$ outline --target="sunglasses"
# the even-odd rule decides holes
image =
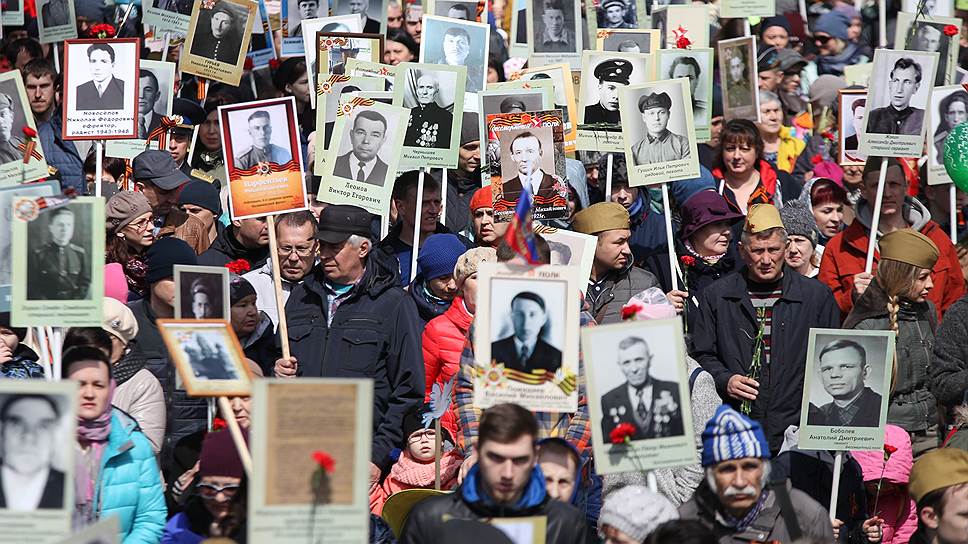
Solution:
[[[814,39],[815,42],[822,45],[825,44],[833,38],[830,36],[815,36]]]
[[[240,486],[237,484],[231,484],[223,486],[217,486],[213,484],[204,483],[200,483],[196,484],[196,488],[199,494],[204,498],[209,499],[213,499],[223,492],[228,497],[234,496]]]

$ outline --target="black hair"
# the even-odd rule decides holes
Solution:
[[[395,180],[392,192],[392,198],[395,200],[405,200],[412,188],[415,192],[419,181],[419,170],[410,170],[399,175]],[[424,189],[425,193],[439,191],[441,187],[440,182],[433,176],[428,173],[424,175]]]
[[[139,79],[144,78],[148,78],[152,80],[156,89],[156,92],[160,93],[161,91],[159,83],[157,78],[155,74],[149,70],[143,69],[139,69]]]
[[[93,347],[103,351],[105,354],[110,354],[113,346],[110,333],[99,327],[72,327],[67,330],[62,346],[63,351],[77,347]]]
[[[0,421],[6,421],[12,405],[19,401],[35,399],[44,401],[48,403],[54,412],[56,417],[60,418],[60,411],[55,401],[50,396],[39,394],[13,394],[5,397],[2,407],[0,407]]]
[[[63,352],[62,359],[63,357],[61,376],[62,379],[69,379],[72,364],[84,361],[96,361],[104,364],[107,370],[109,381],[112,377],[112,366],[107,355],[101,349],[91,346],[78,346],[67,349]]]
[[[364,110],[359,113],[354,121],[353,127],[355,130],[356,121],[360,119],[366,119],[372,121],[376,121],[382,123],[385,132],[388,126],[386,120],[384,116],[378,112],[373,110]]]
[[[15,39],[4,47],[4,55],[12,66],[16,65],[16,60],[21,51],[26,51],[33,61],[44,57],[42,46],[36,39],[28,37]]]
[[[115,62],[115,52],[113,48],[108,44],[104,43],[95,43],[88,47],[87,51],[87,55],[89,59],[94,52],[98,51],[102,51],[106,52],[109,56],[112,63]]]
[[[916,82],[920,84],[922,77],[922,68],[913,58],[903,57],[896,61],[894,66],[890,72],[889,76],[893,77],[894,72],[899,69],[914,68],[916,75]]]

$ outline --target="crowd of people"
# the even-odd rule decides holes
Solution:
[[[373,380],[372,444],[369,462],[370,543],[511,542],[510,537],[484,522],[492,518],[545,516],[545,543],[843,542],[968,544],[968,242],[964,241],[966,194],[927,184],[927,157],[867,158],[866,164],[841,166],[837,119],[858,111],[840,111],[839,90],[849,89],[844,68],[870,62],[879,40],[875,5],[847,0],[810,1],[801,15],[795,2],[776,1],[777,16],[754,21],[759,89],[759,120],[723,118],[723,87],[714,76],[710,140],[699,143],[700,176],[669,184],[667,203],[657,187],[631,186],[625,154],[579,151],[566,157],[569,216],[553,225],[596,238],[593,261],[580,302],[582,327],[682,317],[696,457],[688,466],[603,475],[596,471],[583,361],[579,360],[577,411],[532,412],[512,403],[476,408],[474,335],[479,269],[483,263],[528,264],[497,217],[491,187],[482,185],[480,135],[476,113],[464,112],[456,169],[397,172],[384,237],[379,218],[358,206],[328,203],[316,196],[322,180],[312,174],[317,130],[306,57],[279,58],[258,77],[247,68],[239,87],[211,82],[202,101],[196,76],[180,74],[172,109],[183,121],[170,129],[164,149],[146,149],[131,160],[95,156],[94,145],[62,138],[63,75],[54,59],[61,44],[40,44],[34,2],[27,2],[24,26],[3,26],[3,70],[20,70],[44,155],[63,191],[93,195],[98,177],[106,205],[103,325],[65,329],[60,377],[79,383],[73,481],[39,461],[54,448],[47,433],[62,408],[38,396],[8,396],[0,408],[0,508],[54,507],[63,486],[74,486],[73,530],[117,516],[122,543],[195,543],[214,536],[245,543],[247,476],[230,432],[209,428],[207,403],[184,390],[156,320],[174,317],[176,265],[230,267],[228,320],[255,379],[366,378]],[[837,481],[832,453],[797,447],[810,331],[819,328],[896,332],[896,343],[883,450],[847,452]],[[276,216],[273,236],[279,271],[273,270],[267,218],[231,219],[218,106],[280,96],[294,96],[306,167],[307,209]],[[0,313],[0,375],[10,379],[43,380],[49,356]],[[384,64],[421,59],[421,10],[390,0],[386,12]],[[504,82],[526,62],[512,56],[512,6],[500,0],[486,3],[490,32],[486,82]],[[863,386],[869,367],[846,364],[844,393],[833,396],[837,410],[811,406],[810,418],[846,425],[876,408]],[[119,24],[126,5],[74,0],[80,35],[99,23]],[[434,489],[436,479],[444,493],[428,493],[400,524],[386,523],[383,506],[400,490]],[[711,43],[744,35],[743,20],[719,18],[717,2],[708,3]],[[433,391],[453,385],[438,433],[424,422]],[[246,437],[252,421],[250,397],[234,397],[229,404]],[[189,289],[199,316],[208,313],[212,295],[202,284]],[[536,233],[534,261],[554,262],[548,241]],[[116,34],[143,37],[139,9]],[[954,115],[926,137],[941,144],[960,118]],[[866,266],[873,223],[878,224],[873,270]],[[602,7],[625,14],[628,2],[609,0]],[[265,2],[276,29],[280,2]],[[540,346],[525,345],[522,352],[541,360]],[[877,195],[882,159],[887,163],[882,195]],[[25,451],[20,445],[30,435],[41,445]],[[448,16],[473,17],[456,3]],[[163,50],[177,61],[178,41]],[[160,58],[159,52],[143,47],[142,58]],[[840,498],[828,513],[833,484]],[[893,28],[898,5],[886,11]],[[284,315],[288,338],[279,338]]]

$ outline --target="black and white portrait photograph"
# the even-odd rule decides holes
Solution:
[[[0,387],[0,518],[15,512],[29,517],[29,512],[44,510],[49,521],[53,510],[64,510],[67,514],[73,510],[73,504],[68,505],[68,498],[73,496],[73,450],[76,407],[76,385],[70,382],[59,382],[4,380]]]
[[[579,3],[572,0],[530,0],[528,11],[528,40],[533,54],[551,54],[550,56],[559,56],[563,54],[571,54],[576,56],[582,51],[581,38],[581,21]]]
[[[261,163],[284,165],[293,160],[292,129],[284,103],[264,106],[255,106],[248,108],[238,108],[222,112],[222,116],[228,121],[222,123],[222,138],[231,142],[227,147],[223,142],[223,151],[231,150],[231,159],[226,157],[227,163],[236,169],[245,170],[256,168]]]
[[[44,182],[0,188],[0,312],[10,312],[11,301],[12,265],[12,225],[11,221],[13,213],[12,202],[17,198],[22,197],[35,198],[41,196],[53,196],[61,191],[57,180],[49,180]]]
[[[302,37],[302,32],[301,22],[306,19],[311,19],[328,16],[328,12],[329,6],[327,0],[286,0],[282,3],[285,10],[283,18],[286,22],[283,28],[286,30],[286,37]]]
[[[52,43],[58,41],[77,38],[77,28],[75,21],[73,0],[41,0],[36,3],[37,15],[37,27],[41,43]]]
[[[321,75],[318,87],[322,91],[317,96],[317,129],[321,122],[324,128],[322,142],[323,146],[316,145],[320,157],[329,147],[341,100],[348,95],[361,91],[382,91],[384,87],[382,82],[374,78],[333,74],[328,76]]]
[[[841,89],[839,93],[839,119],[838,124],[841,141],[839,146],[840,152],[840,165],[865,165],[866,157],[859,151],[860,137],[863,132],[864,122],[867,109],[867,89]]]
[[[538,111],[553,107],[550,103],[545,105],[544,93],[537,89],[518,89],[514,90],[489,91],[481,95],[482,111],[482,118],[489,114],[500,113],[518,113]]]
[[[853,429],[862,436],[872,435],[882,437],[886,418],[892,368],[894,331],[881,331],[821,329],[811,329],[808,350],[801,416],[800,442],[804,443],[805,433],[811,444],[826,443],[833,449],[843,449],[839,439],[850,441],[852,435],[842,436],[838,433],[830,433],[829,429],[844,427]],[[822,430],[829,435],[820,441],[815,437]],[[875,449],[869,445],[860,449]]]
[[[878,49],[875,54],[865,120],[865,137],[860,143],[860,151],[868,155],[905,156],[919,155],[923,149],[925,129],[925,114],[938,60],[938,53]]]
[[[928,16],[937,17],[950,17],[954,15],[954,0],[924,0],[923,4],[924,14]],[[909,14],[917,14],[921,0],[902,0],[902,11]]]
[[[175,265],[174,276],[176,294],[175,313],[175,319],[230,319],[229,273],[227,268],[183,265]]]
[[[501,149],[501,188],[505,199],[516,201],[523,189],[524,183],[528,185],[530,193],[543,204],[559,196],[561,186],[565,183],[557,173],[555,156],[557,147],[554,140],[554,129],[548,126],[529,128],[519,128],[501,132],[499,138]]]
[[[627,87],[621,90],[620,99],[623,119],[641,119],[641,122],[621,124],[631,186],[683,178],[688,173],[698,174],[697,144],[687,78],[680,78]]]
[[[625,53],[640,53],[647,54],[652,52],[658,50],[659,38],[659,31],[651,29],[639,29],[621,29],[609,30],[605,36],[599,35],[597,39],[598,43],[597,49],[604,51],[611,51]]]
[[[385,24],[386,4],[386,0],[332,0],[331,13],[334,16],[347,15],[356,15],[360,17],[362,28],[361,32],[366,33],[373,33],[380,34]]]
[[[381,186],[385,185],[389,172],[390,156],[399,152],[388,145],[394,140],[391,135],[396,133],[407,120],[394,116],[390,116],[376,109],[358,111],[346,125],[346,129],[340,139],[339,151],[333,169],[334,176],[358,182]]]
[[[486,85],[486,72],[489,44],[489,29],[487,24],[468,21],[457,21],[444,17],[425,15],[423,19],[422,39],[420,53],[420,63],[454,66],[465,66],[467,70],[465,92],[476,93],[482,91]]]
[[[177,13],[186,16],[190,16],[191,14],[193,3],[191,0],[154,0],[152,3],[154,7],[168,12]]]
[[[495,279],[492,284],[492,308],[508,308],[508,312],[491,314],[491,357],[496,363],[523,373],[531,373],[538,370],[554,373],[561,367],[564,342],[564,300],[567,295],[565,282],[556,283],[506,279]]]
[[[15,162],[22,164],[24,153],[22,147],[25,143],[23,129],[27,124],[27,120],[22,93],[18,84],[19,78],[7,77],[0,77],[0,164]],[[31,126],[34,118],[31,114]]]
[[[658,53],[658,79],[671,79],[686,78],[689,82],[689,92],[692,106],[694,126],[697,133],[697,140],[705,141],[709,135],[712,111],[713,87],[712,83],[714,54],[712,49],[684,49],[662,50]]]
[[[30,273],[27,277],[27,300],[55,300],[64,301],[89,299],[91,294],[93,256],[92,229],[92,206],[81,203],[76,203],[43,212],[27,225],[27,236],[33,245],[27,254],[27,267]]]
[[[138,128],[138,139],[145,140],[157,128],[161,125],[161,119],[171,114],[174,88],[175,68],[174,63],[146,60],[142,60],[140,65],[138,82],[139,90],[138,98],[139,104],[137,124]]]
[[[951,179],[944,167],[944,145],[949,133],[956,126],[968,120],[968,92],[960,85],[949,85],[951,86],[936,87],[932,91],[928,116],[928,130],[927,145],[928,162],[927,166],[928,174],[928,185],[950,183]]]
[[[433,2],[433,8],[428,15],[434,15],[458,20],[471,21],[476,21],[478,17],[477,13],[478,3],[464,0],[437,0]],[[426,24],[423,31],[426,32]]]
[[[136,112],[138,106],[139,52],[137,39],[116,39],[112,40],[68,40],[65,44],[65,80],[64,139],[119,138],[133,138],[137,135]]]
[[[406,70],[397,78],[399,87],[395,89],[394,103],[410,109],[411,113],[404,141],[405,147],[433,150],[449,150],[440,155],[454,155],[450,150],[456,151],[459,123],[455,123],[455,119],[460,119],[463,108],[463,89],[465,82],[465,68],[422,64],[400,64]]]
[[[514,0],[513,5],[513,11],[511,17],[511,35],[509,39],[510,51],[515,55],[523,57],[528,55],[527,6],[530,0]]]
[[[589,407],[596,460],[601,456],[606,472],[634,461],[628,457],[628,444],[613,445],[609,436],[619,426],[631,427],[630,442],[636,448],[650,441],[662,440],[664,456],[695,455],[692,434],[691,416],[684,349],[676,340],[682,336],[681,321],[677,319],[625,323],[595,327],[595,331],[582,331],[583,355],[586,361],[586,375],[589,399]],[[656,460],[659,465],[670,463],[670,458]],[[692,451],[685,449],[687,443]]]
[[[725,119],[744,118],[757,122],[759,118],[758,89],[758,74],[756,67],[755,45],[754,40],[748,37],[722,40],[717,43],[719,63],[719,70],[724,89],[722,98]]]
[[[598,6],[596,10],[596,20],[598,30],[627,29],[633,29],[638,28],[638,7],[635,0],[604,0]]]
[[[193,396],[234,396],[240,394],[248,394],[251,388],[250,376],[241,347],[228,322],[223,320],[169,319],[159,319],[158,323],[162,338],[189,394]]]
[[[582,59],[582,73],[592,76],[583,78],[579,95],[580,119],[579,130],[621,131],[621,115],[619,109],[619,89],[632,85],[642,84],[651,79],[651,57],[644,54],[624,54],[596,51],[584,51]]]
[[[937,52],[939,56],[933,87],[955,84],[961,24],[961,20],[957,18],[945,17],[934,17],[922,18],[915,21],[913,15],[906,13],[898,13],[895,35],[895,47],[899,49],[926,52]],[[950,25],[956,27],[960,31],[952,35],[945,35],[945,28]]]
[[[253,0],[214,0],[214,2],[195,2],[184,48],[180,56],[179,65],[181,71],[228,84],[238,86],[249,46],[253,24],[260,24],[258,14],[258,3]]]

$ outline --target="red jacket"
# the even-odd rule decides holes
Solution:
[[[869,240],[868,229],[858,218],[849,227],[832,238],[825,247],[819,271],[818,279],[830,287],[841,310],[843,319],[853,307],[852,293],[854,281],[853,276],[864,271]],[[934,242],[940,251],[940,256],[933,270],[932,279],[934,286],[928,296],[938,310],[940,319],[942,313],[965,293],[965,283],[956,251],[949,238],[935,222],[929,220],[919,231]],[[880,254],[875,249],[874,262],[874,271]]]
[[[465,308],[462,298],[458,296],[453,301],[450,307],[441,315],[429,321],[422,335],[422,345],[425,368],[426,389],[425,394],[425,401],[429,401],[429,396],[434,383],[444,384],[459,371],[460,358],[468,331],[474,317]],[[451,409],[441,418],[441,424],[454,437],[458,436],[458,421],[456,406],[452,401]]]

